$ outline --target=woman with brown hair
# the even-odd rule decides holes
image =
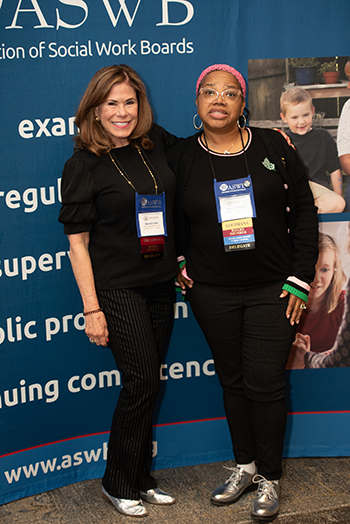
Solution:
[[[160,385],[159,369],[173,320],[174,278],[177,272],[172,219],[175,190],[175,178],[166,161],[165,152],[177,139],[153,123],[152,112],[146,96],[145,86],[135,71],[126,65],[104,67],[94,75],[80,103],[76,117],[76,124],[79,129],[74,155],[65,163],[62,179],[62,207],[59,218],[69,239],[72,268],[83,300],[87,335],[93,344],[110,347],[122,377],[122,385],[111,428],[106,471],[102,483],[103,492],[121,514],[137,517],[147,516],[148,512],[142,501],[157,504],[173,504],[176,500],[156,487],[156,482],[150,475],[152,456],[152,416]]]

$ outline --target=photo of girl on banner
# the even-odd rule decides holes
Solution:
[[[326,366],[316,366],[308,365],[312,360],[312,354],[329,355],[333,350],[336,341],[339,336],[341,323],[346,315],[344,314],[346,298],[345,286],[348,279],[349,249],[350,232],[348,222],[320,223],[319,244],[319,255],[316,267],[315,279],[311,284],[307,308],[300,321],[287,365],[287,369],[303,369],[307,367],[332,367],[332,365]],[[341,367],[350,366],[350,360],[341,359]],[[329,362],[333,362],[332,358]]]

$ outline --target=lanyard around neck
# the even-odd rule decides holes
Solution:
[[[245,150],[248,143],[248,141],[244,146],[244,143],[242,133],[240,128],[239,127],[239,132],[240,134],[243,151],[244,158],[245,162],[246,176],[249,176],[249,168],[247,159],[246,150]],[[211,168],[213,179],[216,180],[216,175],[211,156],[207,140],[205,133],[203,133],[205,144],[207,151]],[[228,155],[227,158],[229,158]]]

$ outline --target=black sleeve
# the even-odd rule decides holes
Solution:
[[[162,141],[164,145],[165,150],[167,150],[177,143],[183,139],[179,138],[172,134],[168,132],[163,128],[160,126],[154,123],[152,131],[157,134]]]
[[[60,211],[58,221],[64,224],[64,234],[70,234],[88,232],[93,229],[93,223],[97,218],[97,214],[94,203],[94,184],[88,164],[81,159],[71,158],[66,163],[63,170],[61,187],[62,197],[62,206]]]
[[[190,232],[190,227],[183,211],[183,201],[182,203],[184,189],[186,185],[188,176],[193,162],[198,134],[178,142],[166,152],[169,167],[175,174],[177,184],[174,213],[175,239],[177,256],[185,256],[187,252]]]
[[[296,178],[297,184],[296,206],[295,213],[295,224],[292,239],[293,269],[293,275],[309,284],[313,281],[315,272],[315,266],[317,262],[318,254],[318,224],[317,209],[314,203],[314,199],[310,187],[307,174],[307,169],[305,165],[298,154],[293,151],[290,153],[293,158],[293,171]]]
[[[274,154],[279,171],[285,179],[289,186],[288,193],[290,193],[289,202],[289,211],[286,215],[291,215],[289,221],[291,229],[290,234],[290,238],[292,245],[292,255],[293,259],[292,268],[292,275],[303,282],[309,284],[313,282],[318,255],[318,225],[317,208],[314,203],[314,199],[309,185],[307,168],[299,155],[295,150],[278,131],[270,130],[264,130],[262,135],[265,140],[268,147],[274,150]]]

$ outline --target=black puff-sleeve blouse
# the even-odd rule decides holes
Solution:
[[[174,144],[177,139],[155,124],[150,135],[155,147],[145,153],[160,190],[166,194],[166,216],[168,236],[165,237],[164,258],[145,259],[141,257],[140,240],[137,235],[135,203],[135,191],[117,170],[108,154],[98,157],[87,150],[77,150],[65,164],[62,177],[62,206],[59,216],[59,221],[64,224],[64,232],[69,235],[86,232],[90,234],[89,250],[97,289],[114,289],[139,286],[162,282],[174,278],[177,273],[177,266],[173,230],[173,209],[176,183],[174,175],[168,166],[165,154],[167,148]],[[112,154],[117,158],[124,172],[136,189],[139,194],[155,194],[154,183],[136,148],[130,145],[112,150]]]

